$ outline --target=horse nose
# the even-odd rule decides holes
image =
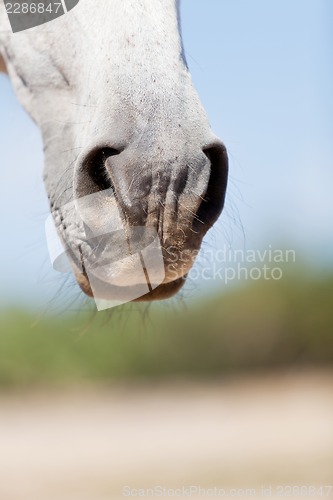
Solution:
[[[171,162],[152,166],[148,161],[140,159],[140,152],[136,150],[137,158],[130,147],[113,147],[94,148],[82,157],[75,175],[75,197],[80,198],[105,190],[109,190],[125,214],[125,218],[134,225],[144,225],[150,205],[149,197],[154,198],[167,210],[165,202],[169,191],[173,191],[174,198],[179,200],[179,207],[185,207],[186,217],[192,225],[194,231],[201,233],[209,229],[215,222],[223,209],[227,184],[228,170],[228,158],[225,145],[218,141],[203,148],[191,158],[176,165]],[[146,169],[142,168],[146,163]]]

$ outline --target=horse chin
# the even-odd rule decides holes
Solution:
[[[185,282],[187,275],[182,276],[172,281],[162,283],[147,293],[142,294],[142,285],[122,286],[117,286],[106,283],[96,279],[94,281],[94,292],[91,286],[89,279],[84,273],[80,273],[76,271],[74,274],[78,284],[83,292],[88,296],[97,300],[109,301],[136,302],[146,302],[151,301],[164,300],[172,297],[181,289]]]
[[[172,253],[164,253],[159,257],[163,260],[158,259],[154,261],[155,253],[150,254],[151,259],[146,259],[143,264],[151,263],[147,270],[141,263],[138,267],[137,254],[131,255],[126,259],[116,261],[111,254],[103,254],[103,262],[100,267],[91,263],[88,258],[84,259],[80,254],[81,265],[77,266],[78,260],[70,258],[71,267],[76,280],[82,291],[88,296],[94,299],[98,307],[98,301],[108,301],[117,304],[132,302],[138,302],[162,300],[170,298],[178,292],[184,284],[189,272],[193,265],[197,252],[188,250],[183,256],[179,250]],[[108,261],[113,265],[104,265]],[[159,267],[163,265],[164,269]]]
[[[176,294],[180,290],[184,284],[186,280],[186,275],[168,283],[163,283],[147,294],[134,300],[133,302],[140,302],[151,301],[164,300],[170,298]]]

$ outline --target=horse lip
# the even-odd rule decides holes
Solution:
[[[173,281],[167,283],[163,283],[147,294],[140,297],[132,301],[135,302],[142,302],[147,301],[164,300],[170,298],[174,295],[181,289],[184,284],[186,280],[187,274]]]
[[[144,301],[165,299],[175,294],[185,282],[188,273],[194,262],[201,237],[196,237],[194,242],[192,235],[186,239],[184,231],[181,239],[173,234],[165,231],[163,236],[159,234],[158,229],[148,226],[124,226],[119,217],[119,227],[106,228],[111,232],[105,232],[104,226],[95,228],[97,235],[92,231],[93,239],[89,233],[92,222],[91,217],[87,219],[90,212],[91,201],[89,196],[87,208],[81,201],[81,211],[84,232],[79,234],[79,241],[73,240],[72,245],[68,242],[64,244],[68,250],[67,255],[77,282],[80,287],[85,294],[95,299],[98,308],[98,301],[113,301],[123,303],[133,301]],[[115,238],[110,245],[110,234]]]
[[[148,286],[150,291],[147,293],[139,293],[142,289],[143,283],[128,285],[117,285],[106,282],[95,276],[93,278],[93,287],[91,284],[91,277],[88,273],[84,262],[84,258],[81,246],[79,246],[79,256],[80,266],[79,268],[71,258],[71,262],[74,275],[78,284],[83,292],[88,296],[97,300],[105,300],[109,301],[118,300],[125,302],[137,302],[163,300],[170,298],[174,295],[181,289],[185,282],[188,274],[188,269],[183,269],[182,273],[175,278],[172,279],[166,275],[162,283],[152,289],[147,282],[143,284]],[[138,290],[138,294],[134,294],[135,298],[128,298],[133,296],[132,291]],[[102,288],[98,287],[102,283]]]
[[[184,284],[186,280],[187,275],[185,275],[180,277],[173,281],[165,283],[164,282],[151,291],[132,300],[129,301],[133,302],[140,302],[162,300],[168,299],[177,293],[181,289]],[[90,284],[89,279],[84,270],[83,272],[74,272],[75,277],[82,291],[88,296],[92,298],[99,299],[104,299],[99,297],[95,297]],[[123,294],[126,287],[120,287],[112,286],[113,293],[112,296],[105,298],[105,300],[117,300]]]
[[[188,273],[193,264],[194,259],[186,258],[186,262],[179,259],[180,265],[169,259],[170,255],[166,254],[164,245],[162,245],[161,262],[157,261],[157,265],[163,265],[163,273],[160,268],[159,274],[154,273],[153,258],[150,262],[150,266],[146,267],[148,253],[141,253],[146,251],[149,245],[140,250],[141,261],[141,273],[136,274],[137,268],[135,262],[127,261],[115,257],[114,253],[109,254],[110,248],[100,254],[98,261],[92,262],[85,256],[85,252],[82,247],[83,242],[67,254],[75,278],[82,291],[88,296],[95,299],[98,308],[98,301],[118,301],[122,303],[133,301],[150,301],[166,299],[177,293],[184,283]],[[113,263],[116,267],[109,274],[107,269],[103,270],[106,262]],[[117,263],[123,263],[123,267],[117,267]],[[136,257],[139,255],[135,253],[128,257]]]

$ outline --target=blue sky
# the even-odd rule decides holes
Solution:
[[[295,248],[299,256],[318,265],[333,267],[333,97],[333,32],[332,28],[333,10],[331,0],[182,0],[183,34],[186,54],[193,78],[214,130],[227,145],[230,158],[230,180],[225,213],[207,240],[218,249],[225,244],[261,250],[267,246]],[[1,303],[41,303],[56,293],[63,277],[53,274],[48,263],[44,233],[44,221],[48,212],[41,176],[43,161],[41,138],[38,131],[17,102],[6,76],[0,76],[0,125],[1,163],[0,206],[2,233],[0,268],[1,285],[0,296]],[[201,289],[204,294],[213,283],[205,283]]]

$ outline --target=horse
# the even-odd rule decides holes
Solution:
[[[80,0],[73,10],[51,21],[16,33],[12,33],[4,3],[0,2],[0,70],[7,72],[19,100],[41,131],[45,156],[43,177],[56,230],[64,248],[77,282],[85,294],[103,300],[122,299],[151,301],[169,298],[182,287],[199,251],[204,236],[217,220],[223,209],[228,177],[228,157],[225,145],[212,132],[207,116],[192,82],[183,47],[178,0]]]

